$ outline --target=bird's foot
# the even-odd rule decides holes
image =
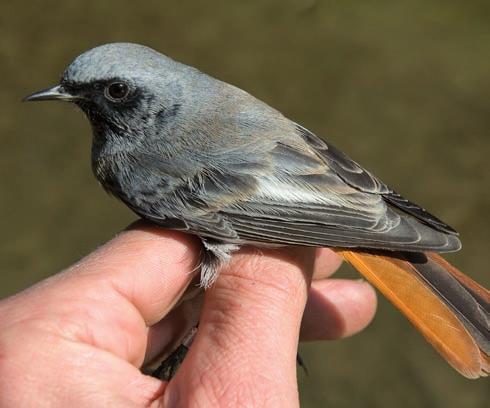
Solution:
[[[178,369],[182,363],[197,332],[197,327],[194,327],[184,339],[182,343],[166,358],[162,362],[151,374],[154,377],[164,381],[170,381],[176,373]]]

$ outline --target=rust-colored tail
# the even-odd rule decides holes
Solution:
[[[490,371],[490,316],[490,292],[479,285],[435,253],[420,253],[414,254],[394,252],[362,252],[346,250],[336,251],[356,268],[359,272],[394,304],[452,366],[467,378],[476,378],[487,375]]]

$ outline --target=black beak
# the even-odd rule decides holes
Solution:
[[[73,95],[68,92],[60,85],[56,85],[56,86],[36,92],[24,98],[23,101],[36,101],[53,100],[70,101],[74,101],[80,99],[80,96]]]

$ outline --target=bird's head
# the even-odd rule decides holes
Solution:
[[[136,139],[138,135],[147,136],[149,129],[161,128],[177,114],[181,106],[182,92],[181,79],[186,76],[181,74],[186,67],[151,49],[141,45],[125,43],[114,43],[96,47],[78,56],[68,67],[63,74],[59,84],[50,88],[29,95],[23,100],[28,101],[61,100],[74,103],[84,111],[92,124],[95,137],[124,137],[129,135]]]

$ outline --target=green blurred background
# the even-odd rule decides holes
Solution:
[[[490,173],[487,162],[490,151],[490,1],[316,1],[310,0],[222,1],[41,1],[17,2],[4,0],[0,7],[0,133],[3,194],[0,203],[3,236],[0,251],[0,297],[7,296],[69,265],[115,234],[135,218],[130,211],[104,193],[91,174],[89,162],[90,130],[87,120],[74,108],[60,103],[23,105],[19,100],[28,93],[56,83],[65,66],[79,53],[98,44],[114,41],[129,41],[147,44],[172,57],[243,88],[329,140],[409,198],[425,206],[461,232],[465,250],[449,257],[451,261],[488,286],[489,278],[487,261],[490,237]],[[490,388],[487,380],[469,381],[454,373],[391,306],[381,299],[376,319],[365,332],[348,340],[302,346],[302,352],[311,372],[309,376],[299,374],[303,407],[488,407]],[[353,274],[344,267],[343,274]]]

